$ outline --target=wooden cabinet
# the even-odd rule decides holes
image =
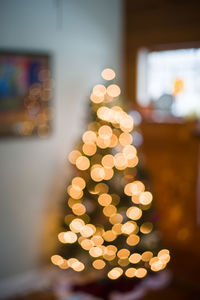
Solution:
[[[178,253],[177,259],[181,260],[183,264],[187,263],[194,267],[200,266],[200,226],[198,223],[198,202],[200,202],[198,191],[199,190],[198,183],[200,177],[199,170],[199,161],[200,155],[199,151],[200,141],[196,134],[196,122],[166,123],[158,123],[143,121],[141,128],[144,141],[141,150],[144,156],[144,162],[152,182],[155,206],[159,213],[159,226],[163,236],[164,243],[174,252]]]

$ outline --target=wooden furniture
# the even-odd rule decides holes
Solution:
[[[181,274],[185,267],[185,275],[192,278],[194,274],[200,279],[198,269],[200,266],[200,226],[198,223],[199,214],[198,209],[200,203],[199,186],[200,144],[200,140],[196,133],[197,124],[194,122],[185,122],[157,123],[144,120],[141,126],[144,141],[141,150],[144,157],[144,162],[152,182],[155,207],[159,213],[159,226],[164,244],[171,250],[175,269]]]

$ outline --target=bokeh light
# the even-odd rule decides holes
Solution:
[[[103,70],[101,74],[102,78],[109,81],[109,80],[113,80],[115,77],[115,73],[112,69],[108,68],[107,68]]]

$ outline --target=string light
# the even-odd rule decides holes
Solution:
[[[102,165],[107,168],[113,168],[114,166],[114,159],[113,155],[107,154],[109,155],[105,155],[102,159]]]
[[[103,70],[101,74],[102,78],[109,81],[109,80],[113,80],[115,77],[115,73],[112,69],[108,68],[107,68]]]
[[[107,94],[112,97],[114,97],[114,98],[119,96],[121,92],[120,88],[119,86],[115,84],[112,84],[108,86],[107,89]]]
[[[84,156],[81,156],[77,158],[76,163],[76,167],[81,170],[85,170],[89,168],[90,164],[90,162],[88,158]]]
[[[76,163],[77,158],[81,156],[81,153],[77,150],[72,150],[74,151],[70,152],[69,157],[68,157],[70,162],[73,164],[77,164]]]
[[[149,260],[153,257],[153,253],[150,251],[145,251],[142,255],[141,257],[144,262],[146,262],[151,261]]]
[[[129,258],[129,261],[134,264],[138,264],[136,263],[140,262],[141,258],[141,255],[137,253],[132,254]]]
[[[112,197],[108,194],[104,193],[105,194],[101,194],[98,198],[98,201],[100,205],[104,206],[108,206],[112,201]]]
[[[105,175],[105,173],[104,169],[101,165],[95,164],[97,165],[93,165],[91,169],[91,177],[94,181],[98,182],[103,180]]]
[[[77,240],[77,236],[74,232],[68,231],[67,232],[63,232],[59,233],[58,238],[60,241],[60,242],[64,243],[68,243],[71,244],[76,242]]]
[[[146,276],[147,272],[148,271],[144,268],[140,268],[136,270],[135,275],[137,278],[142,278]]]
[[[93,94],[99,97],[104,97],[104,96],[106,93],[106,89],[104,85],[100,84],[96,85],[93,89]]]
[[[86,184],[84,179],[80,177],[76,177],[74,178],[73,178],[72,182],[72,186],[73,186],[82,190],[83,189],[85,188]]]
[[[136,273],[136,269],[134,268],[128,268],[125,273],[125,275],[129,278],[133,278],[134,277]]]
[[[81,229],[85,226],[85,224],[83,220],[78,218],[76,218],[72,220],[69,226],[72,231],[76,233],[79,233]]]
[[[148,234],[152,231],[153,227],[153,224],[150,222],[147,222],[143,223],[140,227],[140,231],[144,234]]]
[[[126,240],[126,241],[129,246],[134,246],[138,244],[140,240],[139,236],[136,235],[136,234],[132,234],[128,236]]]
[[[63,258],[59,255],[53,255],[52,257],[51,255],[51,260],[54,265],[58,265],[58,266],[62,264],[64,262]]]
[[[116,267],[114,268],[108,273],[108,277],[113,280],[114,280],[120,277],[123,273],[123,272],[122,268]]]
[[[98,259],[93,262],[93,267],[98,270],[100,270],[104,268],[106,264],[103,260],[99,259]]]
[[[147,240],[145,236],[153,231],[153,223],[142,221],[142,215],[151,205],[153,198],[152,194],[146,190],[142,182],[134,179],[137,175],[137,170],[133,169],[133,172],[128,169],[136,167],[138,163],[137,151],[133,144],[133,137],[131,133],[134,127],[134,119],[119,106],[111,104],[121,93],[120,87],[113,83],[106,86],[99,84],[95,85],[90,96],[92,110],[97,119],[89,124],[87,130],[83,133],[81,142],[76,150],[71,151],[68,157],[70,163],[75,165],[77,173],[67,188],[68,197],[67,202],[71,212],[65,218],[65,224],[70,228],[58,234],[59,241],[64,244],[72,244],[77,243],[89,257],[95,270],[108,270],[107,277],[112,280],[117,280],[125,271],[125,276],[129,278],[142,278],[146,276],[148,268],[157,273],[165,268],[170,259],[170,254],[167,249],[163,249],[158,252],[157,256],[150,251],[142,252]],[[59,255],[53,255],[51,259],[52,263],[62,269],[70,268],[78,273],[82,271],[89,266],[75,258],[66,259]],[[132,203],[132,205],[122,206],[120,200],[124,198],[113,192],[113,177],[118,169],[123,178],[116,176],[116,191],[120,191],[122,185],[125,198],[130,197],[127,203]],[[102,71],[101,75],[104,80],[109,81],[115,79],[115,73],[111,68],[107,68]],[[94,225],[90,214],[98,208],[99,212]],[[106,222],[105,227],[97,223]],[[137,244],[139,253],[134,251]],[[134,267],[129,267],[131,263]]]
[[[83,204],[79,203],[76,203],[78,204],[74,204],[72,207],[72,210],[74,214],[79,216],[85,214],[86,210],[85,206]]]
[[[130,253],[131,252],[127,249],[122,249],[118,251],[117,256],[121,259],[125,259],[129,257]]]
[[[130,207],[127,211],[126,213],[128,218],[132,219],[133,220],[137,220],[141,218],[142,214],[142,210],[140,208],[136,207]]]
[[[91,143],[89,145],[89,143],[87,144],[83,144],[83,145],[82,149],[85,155],[91,156],[95,154],[97,149],[97,148],[95,144]]]
[[[153,197],[151,193],[146,191],[147,192],[142,192],[140,195],[139,200],[141,204],[145,205],[149,205],[152,201]]]
[[[87,131],[83,134],[82,139],[85,144],[92,144],[96,142],[97,138],[97,136],[95,132],[90,130]]]

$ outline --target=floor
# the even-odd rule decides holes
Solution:
[[[190,261],[186,260],[186,255],[177,253],[179,254],[174,254],[173,258],[168,268],[173,275],[169,284],[165,287],[159,290],[150,291],[140,300],[200,300],[200,264],[198,260],[194,258]],[[8,300],[55,300],[59,299],[54,295],[53,289],[49,288],[51,289],[41,292],[39,291],[25,296],[17,297],[10,299],[5,299]],[[136,300],[130,298],[127,300]]]

